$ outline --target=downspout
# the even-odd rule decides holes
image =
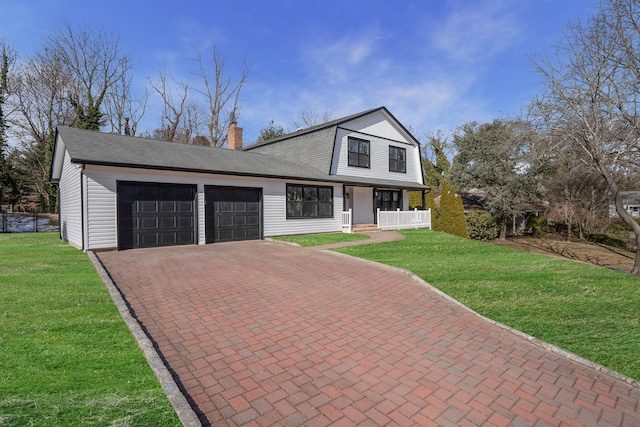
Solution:
[[[87,178],[85,174],[85,164],[82,164],[80,175],[81,195],[81,199],[82,213],[81,218],[82,248],[83,252],[88,250],[88,214],[87,210],[88,208],[87,185]]]

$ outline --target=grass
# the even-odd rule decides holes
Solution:
[[[298,244],[303,247],[317,246],[336,243],[369,239],[369,236],[363,234],[347,233],[338,232],[340,233],[329,233],[311,234],[301,235],[281,236],[273,237],[273,239]]]
[[[0,426],[34,425],[47,426],[99,425],[135,426],[142,425],[182,425],[86,255],[59,240],[57,233],[0,234]]]
[[[482,315],[570,351],[635,379],[640,380],[640,278],[594,266],[505,248],[427,230],[405,231],[406,239],[402,241],[342,248],[336,251],[410,270],[426,281]]]

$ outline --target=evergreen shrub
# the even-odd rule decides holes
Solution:
[[[485,241],[494,239],[498,237],[500,232],[500,225],[496,219],[487,211],[472,211],[466,215],[467,228],[471,239]]]

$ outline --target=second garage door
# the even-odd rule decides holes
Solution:
[[[222,186],[205,186],[206,243],[262,239],[262,189],[258,188],[232,187]]]

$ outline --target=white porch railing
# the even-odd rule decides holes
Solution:
[[[377,213],[377,227],[381,230],[393,230],[408,229],[427,228],[431,229],[431,214],[430,210],[424,210],[402,211],[398,209],[397,211],[382,211],[378,208]],[[352,209],[342,212],[342,226],[343,232],[350,233],[353,231],[353,214]]]
[[[396,211],[382,211],[378,208],[377,213],[377,222],[379,230],[392,230],[426,228],[431,228],[431,214],[430,210],[424,210],[402,211],[399,209]]]
[[[352,209],[347,210],[349,211],[343,211],[342,214],[342,224],[343,232],[346,232],[351,233],[352,231]]]

